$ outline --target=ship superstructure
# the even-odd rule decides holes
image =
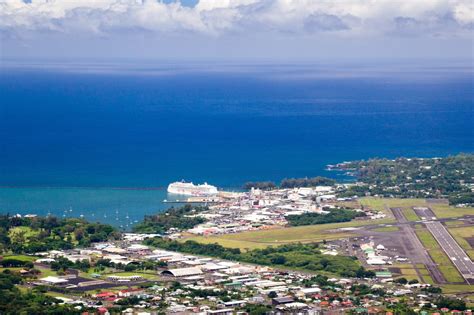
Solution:
[[[216,187],[212,185],[207,184],[207,183],[195,185],[192,182],[190,183],[182,181],[183,182],[176,182],[169,184],[168,189],[167,188],[168,193],[183,195],[202,196],[214,195],[218,193],[218,191]]]

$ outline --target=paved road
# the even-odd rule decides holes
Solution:
[[[426,221],[424,223],[451,260],[466,280],[466,281],[471,282],[474,280],[474,264],[468,256],[455,240],[444,226],[440,222],[434,221]]]
[[[390,208],[390,209],[397,220],[400,224],[398,226],[400,229],[401,235],[403,235],[402,240],[402,245],[405,249],[407,253],[411,253],[411,260],[415,263],[423,263],[430,273],[433,279],[438,283],[447,283],[444,277],[434,262],[429,255],[421,242],[418,238],[413,228],[405,217],[401,208]]]

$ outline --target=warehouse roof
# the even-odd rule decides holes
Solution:
[[[194,267],[190,267],[192,268],[182,268],[166,270],[161,273],[164,275],[173,275],[171,276],[177,277],[190,276],[203,274],[202,270],[198,268]]]

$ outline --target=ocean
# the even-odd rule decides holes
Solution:
[[[237,188],[247,181],[262,180],[280,181],[284,177],[327,176],[348,180],[336,173],[325,171],[325,165],[350,160],[377,157],[433,157],[474,151],[474,76],[471,69],[461,66],[395,66],[264,65],[88,64],[36,64],[25,66],[4,64],[1,69],[0,84],[0,213],[50,213],[60,216],[80,216],[127,227],[147,214],[159,212],[168,207],[161,201],[167,198],[165,188],[171,182],[182,179],[196,183],[207,182],[222,188]]]

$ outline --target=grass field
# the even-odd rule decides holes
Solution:
[[[458,208],[447,205],[449,204],[437,203],[430,203],[423,199],[408,198],[404,199],[396,198],[385,198],[365,197],[360,199],[360,203],[363,205],[376,210],[387,212],[386,208],[397,207],[403,208],[422,207],[430,207],[438,218],[451,218],[461,217],[465,215],[474,215],[474,208]],[[409,214],[408,221],[415,221],[419,220],[414,211],[413,214]]]
[[[424,264],[418,264],[414,265],[410,264],[396,264],[392,266],[400,270],[400,276],[398,276],[398,278],[403,277],[407,279],[408,280],[413,280],[415,279],[423,283],[434,284],[434,282]],[[423,279],[420,279],[420,275],[421,277]]]
[[[435,214],[438,218],[450,218],[461,217],[465,215],[474,215],[474,208],[470,207],[464,208],[458,208],[454,207],[444,204],[431,204],[429,205]]]
[[[28,238],[35,236],[39,234],[39,231],[35,231],[30,228],[31,227],[22,226],[20,227],[14,227],[9,230],[9,237],[13,240],[17,240],[21,239],[27,242],[28,242]]]
[[[263,248],[270,246],[276,246],[291,243],[299,242],[303,243],[316,242],[320,242],[324,240],[331,240],[345,238],[355,235],[349,231],[335,231],[336,229],[352,227],[360,227],[366,225],[389,223],[390,220],[366,220],[362,221],[358,221],[338,223],[304,226],[255,231],[206,237],[202,236],[187,238],[183,240],[194,240],[203,243],[217,243],[225,247],[238,248],[244,250],[248,249]]]
[[[451,215],[464,215],[467,209],[462,209],[450,207],[444,204],[428,204],[425,199],[412,199],[363,197],[359,200],[360,204],[367,208],[380,211],[386,214],[388,217],[382,220],[366,221],[357,221],[342,223],[295,227],[257,231],[206,237],[193,237],[187,238],[203,243],[217,243],[223,246],[228,247],[244,249],[249,249],[262,248],[273,245],[279,245],[294,242],[319,242],[325,240],[331,240],[354,236],[350,231],[339,231],[335,232],[331,230],[343,227],[357,227],[374,224],[388,224],[396,222],[390,210],[391,207],[401,207],[408,220],[413,221],[420,220],[411,207],[420,206],[428,206],[435,207],[445,212],[449,210]],[[374,229],[374,231],[387,232],[391,232],[396,231],[397,227],[382,227]]]
[[[435,263],[437,264],[440,271],[446,279],[450,282],[464,282],[463,278],[460,274],[447,255],[446,255],[437,242],[428,230],[417,230],[416,233],[418,237],[424,246]]]
[[[420,281],[420,280],[416,271],[414,268],[404,268],[399,270],[401,271],[401,276],[407,279],[408,280],[416,280]]]
[[[48,268],[36,268],[42,273],[38,276],[41,278],[42,277],[53,276],[57,276],[57,272],[52,270]]]
[[[25,269],[22,267],[0,267],[0,273],[4,271],[5,270],[9,270],[13,272],[20,272],[18,271]]]
[[[416,214],[413,209],[413,208],[409,207],[411,208],[402,208],[402,210],[403,214],[408,221],[417,221],[421,219]]]
[[[445,293],[449,294],[464,293],[474,293],[474,286],[472,285],[464,285],[448,284],[450,285],[444,285],[440,286],[442,289],[444,294]]]
[[[391,213],[389,210],[385,210],[384,208],[397,207],[406,208],[404,207],[423,206],[427,206],[425,199],[421,199],[407,198],[404,199],[400,198],[386,198],[368,197],[364,197],[360,199],[360,203],[365,206],[368,206],[369,208]]]
[[[29,261],[33,262],[37,260],[39,258],[35,256],[21,255],[6,255],[2,257],[5,259],[14,259],[22,261]]]
[[[464,222],[460,221],[448,221],[444,222],[445,225],[449,227],[460,227],[464,225]]]
[[[412,199],[390,198],[384,198],[366,197],[360,199],[360,203],[366,207],[383,212],[391,217],[393,216],[389,208],[402,208],[403,213],[408,221],[418,221],[419,217],[415,213],[411,207],[418,206],[426,206],[426,201],[423,199]]]

